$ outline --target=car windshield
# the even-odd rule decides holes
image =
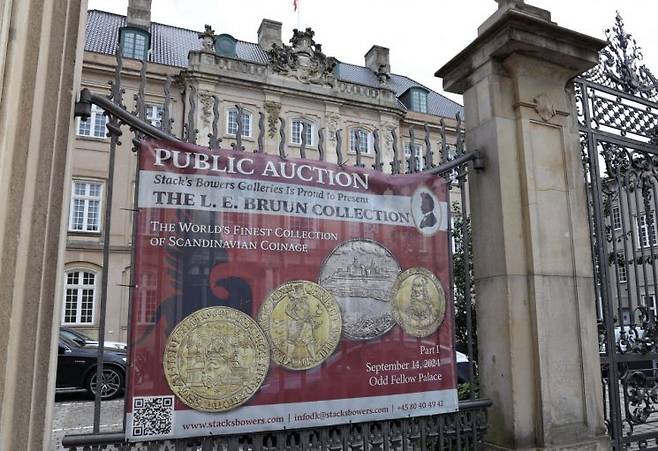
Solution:
[[[94,342],[91,338],[79,332],[66,329],[60,329],[60,334],[69,340],[77,343],[84,346],[88,342]]]
[[[78,348],[82,347],[80,343],[78,341],[71,339],[67,336],[61,333],[60,336],[60,344],[66,345],[67,346],[71,348]]]

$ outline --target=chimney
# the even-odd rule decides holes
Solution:
[[[263,19],[258,29],[258,43],[261,48],[266,51],[271,50],[273,44],[280,46],[282,45],[282,24],[283,23],[268,19]]]
[[[376,73],[381,73],[390,74],[391,70],[390,68],[389,53],[389,49],[378,45],[373,45],[369,51],[365,55],[365,63],[366,67],[370,69]]]
[[[151,6],[152,0],[129,0],[127,11],[127,18],[126,22],[127,26],[141,28],[147,31],[150,31],[151,19]]]

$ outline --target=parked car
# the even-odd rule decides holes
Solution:
[[[66,338],[75,342],[82,346],[94,347],[98,347],[98,341],[91,338],[74,329],[66,328],[62,327],[60,330],[60,335],[62,335]],[[105,341],[103,346],[106,348],[116,349],[126,351],[127,349],[127,344],[123,342]]]
[[[81,388],[86,389],[90,396],[95,396],[97,385],[97,347],[81,346],[78,342],[68,339],[64,334],[60,333],[58,352],[58,362],[56,380],[56,388]],[[102,399],[112,399],[122,394],[125,388],[127,353],[118,349],[114,350],[105,348],[103,353],[104,359],[103,372],[104,376],[101,380],[100,389]]]
[[[458,383],[470,382],[469,367],[471,364],[466,354],[456,351],[456,359],[457,371]],[[475,372],[475,366],[472,371]]]

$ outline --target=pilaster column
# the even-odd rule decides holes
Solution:
[[[61,241],[66,238],[62,210],[68,203],[65,196],[71,183],[67,167],[68,150],[71,146],[74,127],[73,108],[80,77],[87,0],[5,0],[0,7],[0,451],[49,450],[57,357],[57,333],[61,316],[60,293],[63,281]]]
[[[489,449],[558,450],[607,450],[610,444],[604,428],[591,253],[584,182],[573,96],[569,86],[570,79],[596,64],[605,42],[558,26],[550,20],[550,12],[516,1],[504,1],[497,12],[480,27],[477,39],[437,72],[447,91],[464,94],[467,148],[481,150],[487,161],[485,172],[471,174],[469,192],[471,205],[479,351],[479,367],[483,396],[493,400],[487,439]]]

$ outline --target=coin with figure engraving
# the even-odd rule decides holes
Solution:
[[[337,246],[325,260],[320,271],[319,283],[334,295],[340,307],[343,320],[343,335],[350,340],[367,340],[374,339],[388,332],[395,324],[390,305],[390,293],[401,268],[389,250],[376,241],[361,239],[346,241]]]
[[[314,282],[304,281],[291,281],[280,286],[269,295],[261,307],[258,321],[270,341],[272,360],[283,367],[293,370],[303,370],[318,366],[334,352],[340,339],[342,326],[340,310],[332,294]]]
[[[391,304],[395,320],[402,328],[404,332],[415,337],[426,337],[436,332],[441,324],[445,315],[446,307],[446,297],[440,282],[433,273],[424,268],[410,268],[399,274],[392,291]]]
[[[239,310],[227,307],[210,307],[196,311],[182,320],[174,329],[168,339],[165,349],[163,363],[165,376],[169,386],[175,395],[188,406],[196,410],[211,412],[222,412],[240,406],[253,396],[263,383],[269,369],[270,355],[267,338],[254,319]]]

